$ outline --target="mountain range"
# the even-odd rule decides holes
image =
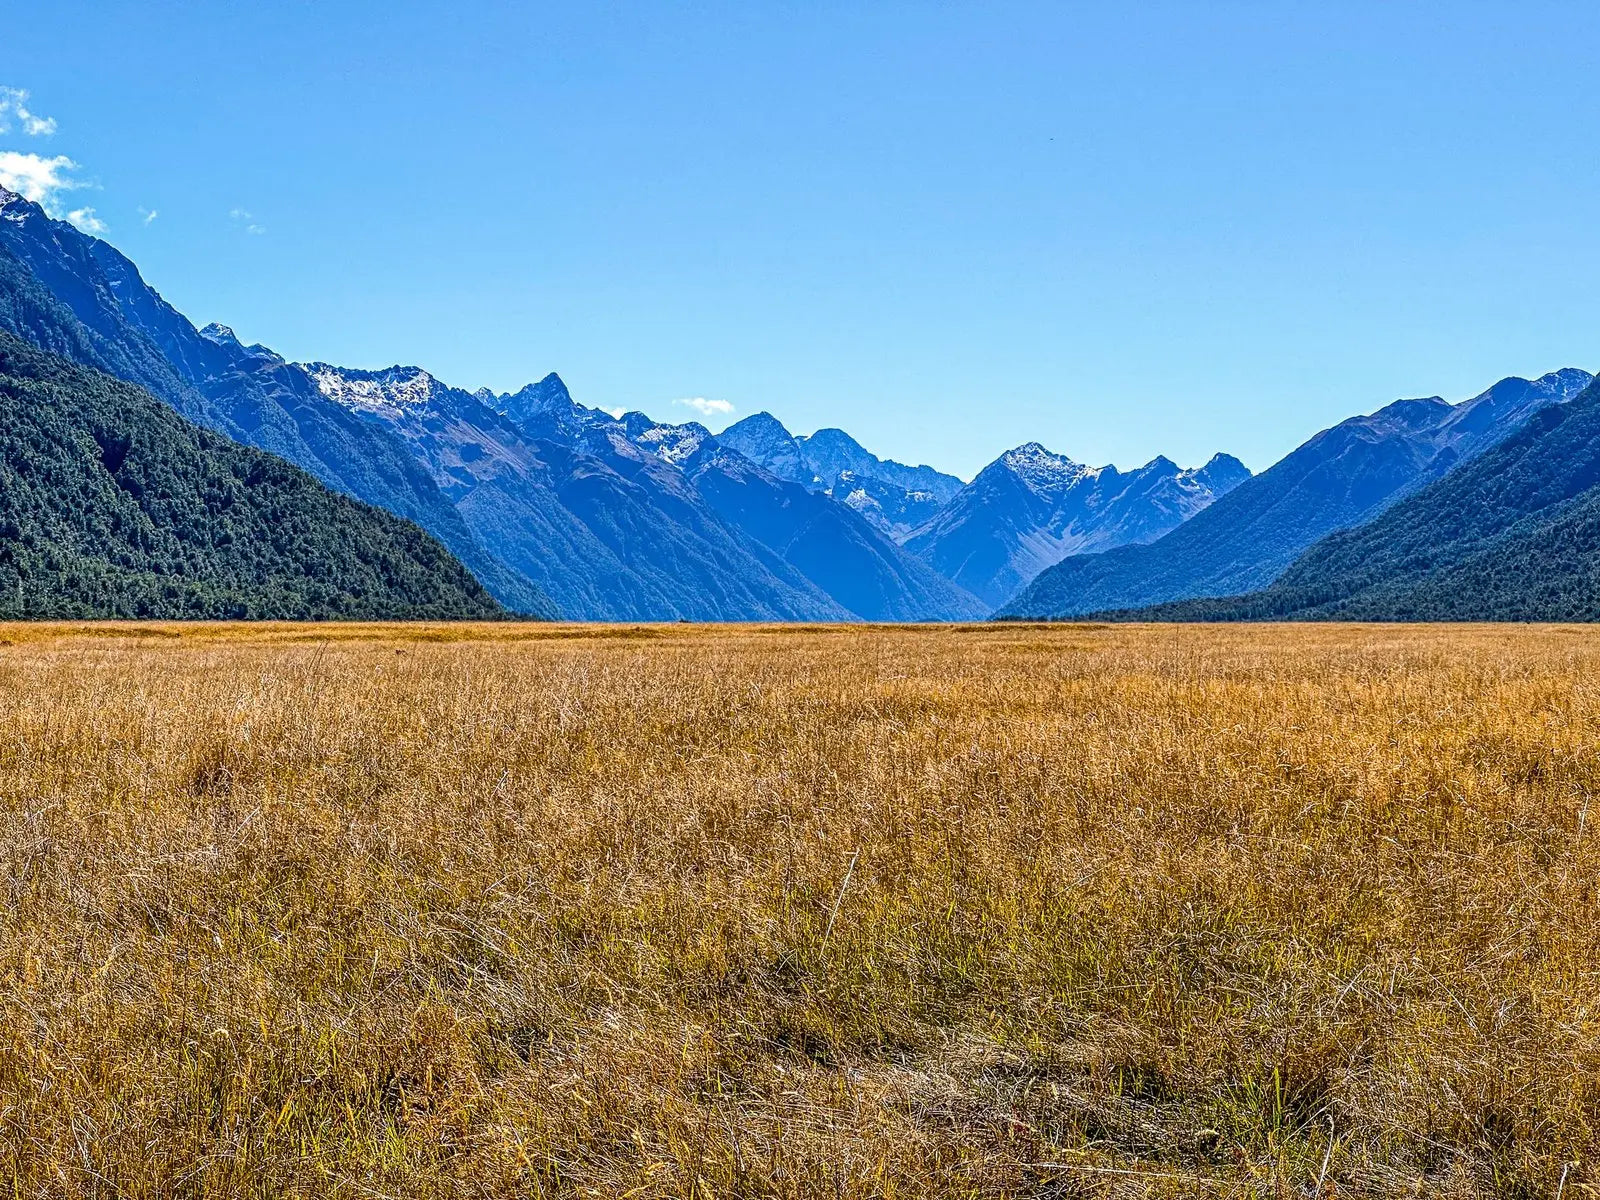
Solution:
[[[137,617],[235,619],[494,619],[506,613],[445,547],[414,524],[336,493],[280,457],[243,446],[193,424],[146,391],[0,332],[0,616],[7,618]]]
[[[993,608],[1003,605],[1043,570],[1071,556],[1111,547],[1149,542],[1172,530],[1250,478],[1250,471],[1234,457],[1220,453],[1200,468],[1184,470],[1163,456],[1132,472],[1119,472],[1114,466],[1088,467],[1032,443],[1005,453],[906,539],[905,544],[943,574],[970,589]]]
[[[1071,538],[1033,528],[1056,517],[1031,500],[997,524],[1028,550],[989,579],[971,568],[958,578],[943,569],[936,539],[912,539],[968,490],[955,476],[876,457],[841,429],[795,437],[764,413],[714,435],[702,425],[658,423],[639,412],[616,416],[578,404],[554,373],[511,394],[452,387],[417,366],[363,371],[324,363],[295,363],[217,323],[199,329],[159,297],[124,255],[13,193],[0,191],[0,327],[44,349],[139,385],[194,422],[235,441],[280,455],[334,489],[415,522],[446,545],[504,607],[527,615],[620,620],[960,620],[981,618],[1024,581],[1027,569],[1073,549]],[[1153,512],[1123,514],[1127,536],[1143,536],[1210,499],[1205,482],[1180,495],[1150,495]],[[1114,521],[1094,544],[1118,544]]]
[[[1568,368],[1531,380],[1508,377],[1474,398],[1453,406],[1438,397],[1397,401],[1369,415],[1354,417],[1319,433],[1276,464],[1233,489],[1229,494],[1154,542],[1071,557],[1040,573],[1026,589],[1000,611],[1002,616],[1061,618],[1109,610],[1132,609],[1190,598],[1245,593],[1270,584],[1306,549],[1330,533],[1367,523],[1391,505],[1497,444],[1539,410],[1571,399],[1593,380],[1589,372]]]
[[[880,457],[836,427],[798,436],[765,411],[721,430],[584,407],[554,372],[511,393],[451,386],[416,365],[372,370],[290,360],[218,323],[199,328],[162,299],[120,251],[0,188],[0,351],[9,372],[0,383],[15,426],[0,480],[0,528],[13,532],[0,563],[3,611],[88,615],[523,616],[598,620],[935,621],[1114,614],[1162,620],[1589,613],[1587,436],[1597,400],[1589,373],[1568,367],[1533,380],[1509,378],[1463,404],[1407,399],[1326,429],[1257,476],[1227,453],[1189,469],[1161,456],[1134,470],[1087,466],[1032,442],[1006,452],[970,480]],[[157,503],[143,479],[161,479]]]
[[[1005,453],[968,484],[925,466],[911,467],[876,459],[840,430],[826,429],[808,437],[795,437],[772,415],[762,412],[737,423],[716,437],[772,472],[843,501],[947,579],[960,585],[991,609],[1003,604],[1043,569],[1073,554],[1151,540],[1169,531],[1250,476],[1248,469],[1234,457],[1218,453],[1202,468],[1183,470],[1164,456],[1126,474],[1113,466],[1087,467],[1032,442]]]
[[[514,395],[471,393],[444,385],[417,367],[358,372],[313,362],[303,368],[328,401],[387,432],[408,447],[481,545],[501,561],[534,581],[564,612],[592,619],[848,619],[848,614],[779,557],[718,521],[681,471],[618,435],[620,423],[602,413],[594,423],[553,376]]]
[[[923,620],[974,619],[987,614],[984,606],[882,536],[853,510],[777,476],[722,445],[700,426],[660,426],[639,414],[612,415],[576,404],[557,376],[511,394],[468,393],[442,385],[417,367],[355,372],[315,362],[304,367],[326,397],[403,437],[490,552],[526,571],[568,612],[601,619]]]
[[[1495,447],[1397,503],[1371,523],[1322,538],[1265,589],[1237,597],[1191,600],[1128,614],[1139,619],[1219,620],[1600,621],[1600,383],[1591,383],[1576,399],[1543,407]]]

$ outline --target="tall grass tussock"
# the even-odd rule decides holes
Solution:
[[[635,1197],[1590,1196],[1600,1183],[1600,996],[1600,640],[1591,629],[1548,627],[922,627],[0,626],[0,1174],[19,1196],[630,1196]]]

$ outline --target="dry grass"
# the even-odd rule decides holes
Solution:
[[[1589,1196],[1600,1145],[1600,855],[1589,798],[1600,783],[1600,633],[1562,628],[810,629],[4,626],[0,638],[0,1164],[19,1195],[698,1196],[1311,1195]]]

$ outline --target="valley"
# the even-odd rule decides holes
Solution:
[[[16,1200],[1588,1200],[1600,1190],[1600,404],[1593,170],[1600,95],[1557,51],[1600,38],[1596,5],[1218,4],[429,4],[112,5],[59,0],[7,10],[0,78],[0,1182]]]
[[[412,365],[372,369],[293,361],[217,322],[198,328],[157,294],[119,250],[0,187],[0,331],[52,359],[64,379],[74,364],[103,374],[71,376],[80,390],[119,379],[213,436],[285,459],[327,489],[416,525],[486,596],[283,602],[279,577],[258,576],[219,608],[189,601],[200,575],[225,570],[201,557],[152,576],[133,605],[96,583],[65,608],[12,600],[15,616],[481,616],[485,603],[514,616],[595,621],[945,622],[1129,617],[1146,620],[1310,619],[1590,620],[1600,613],[1600,585],[1586,548],[1600,542],[1600,492],[1575,418],[1518,475],[1558,475],[1557,495],[1505,495],[1441,556],[1430,551],[1444,511],[1484,499],[1461,481],[1553,412],[1589,412],[1597,401],[1590,372],[1566,367],[1529,380],[1511,376],[1457,405],[1436,396],[1399,400],[1324,429],[1257,475],[1227,452],[1187,469],[1161,455],[1132,470],[1087,465],[1032,441],[1003,452],[970,480],[878,456],[838,427],[797,435],[764,410],[720,430],[583,405],[555,372],[513,391],[465,390]],[[74,460],[79,492],[110,497],[121,484],[90,455]],[[61,489],[35,480],[39,462],[11,454],[17,495]],[[173,514],[145,507],[154,537],[180,538]],[[24,527],[10,488],[0,486],[0,521]],[[83,548],[90,562],[120,554],[98,533]],[[1360,579],[1326,578],[1343,553]],[[333,530],[310,529],[307,545],[333,545]],[[289,577],[321,569],[302,560],[281,564]],[[1420,504],[1437,515],[1405,525]],[[1360,530],[1358,553],[1338,549]],[[216,553],[237,548],[224,529]]]

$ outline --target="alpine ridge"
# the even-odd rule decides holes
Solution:
[[[1111,466],[1087,467],[1032,442],[1006,452],[907,537],[905,545],[942,574],[958,582],[994,608],[1004,604],[1046,568],[1071,555],[1153,540],[1185,521],[1249,478],[1249,470],[1233,456],[1218,454],[1202,467],[1184,470],[1163,456],[1130,473]]]
[[[1042,570],[1069,555],[1151,540],[1170,530],[1250,476],[1248,470],[1234,457],[1220,453],[1203,467],[1184,471],[1162,456],[1136,471],[1123,473],[1113,467],[1087,468],[1034,442],[1009,450],[969,483],[924,466],[913,467],[876,457],[840,429],[822,429],[809,436],[795,436],[773,415],[761,411],[730,426],[715,438],[780,478],[839,500],[927,565],[992,609],[1007,602]]]
[[[391,429],[411,446],[484,544],[534,578],[573,616],[604,619],[785,620],[971,620],[988,614],[986,607],[905,553],[849,509],[773,474],[725,448],[702,425],[661,425],[636,412],[618,417],[578,404],[555,374],[514,393],[469,392],[444,386],[417,367],[365,372],[312,363],[304,368],[328,398]]]
[[[304,368],[327,397],[400,436],[452,500],[476,536],[555,597],[565,613],[585,620],[838,620],[850,615],[764,549],[725,527],[693,491],[681,471],[630,442],[616,419],[575,404],[557,375],[513,394],[471,393],[441,383],[416,366],[366,372],[313,362]]]
[[[1243,596],[1188,601],[1120,615],[1152,620],[1600,621],[1600,383],[1595,383],[1566,403],[1544,407],[1492,449],[1395,504],[1367,525],[1329,535],[1310,548],[1267,588]]]
[[[1392,504],[1490,449],[1540,409],[1568,401],[1591,383],[1590,373],[1569,367],[1531,380],[1508,377],[1474,398],[1453,406],[1438,397],[1397,401],[1369,415],[1353,417],[1318,434],[1282,459],[1154,542],[1068,558],[1045,571],[999,614],[1019,618],[1062,618],[1103,611],[1139,608],[1176,600],[1244,593],[1266,586],[1310,546],[1331,532],[1363,525]]]
[[[238,442],[274,453],[303,468],[329,487],[418,523],[445,544],[508,609],[530,615],[553,617],[556,605],[532,582],[486,552],[405,446],[379,428],[325,399],[306,374],[264,348],[244,346],[225,326],[210,326],[206,337],[144,282],[134,264],[110,245],[50,216],[38,205],[0,187],[0,328],[34,345],[141,386],[193,422]]]
[[[733,424],[716,437],[723,446],[733,449],[780,478],[826,494],[852,508],[877,529],[902,543],[912,530],[933,515],[964,487],[960,479],[926,466],[910,466],[873,455],[842,429],[823,428],[810,435],[794,435],[770,413],[760,412]]]

